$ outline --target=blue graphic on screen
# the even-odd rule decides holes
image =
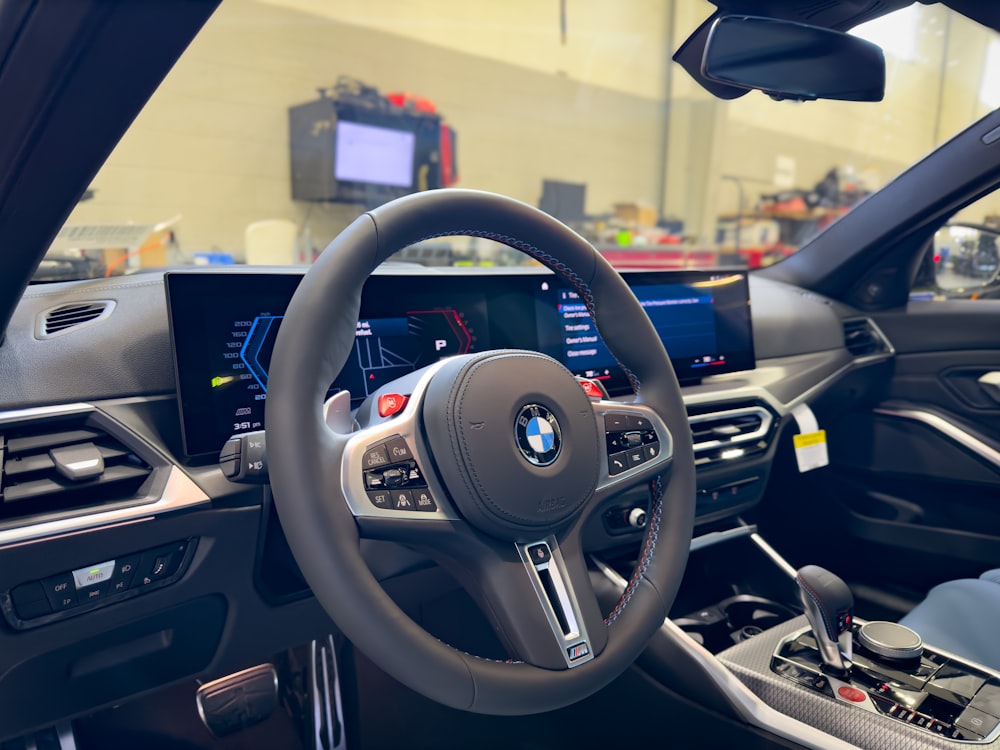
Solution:
[[[700,290],[688,285],[651,285],[633,287],[633,291],[642,305],[673,359],[693,358],[697,360],[704,358],[704,362],[695,361],[691,367],[708,366],[718,359],[712,355],[718,352],[715,315],[713,307],[714,297],[711,289]],[[599,378],[607,375],[616,363],[600,336],[588,309],[576,292],[564,289],[559,291],[558,311],[562,334],[563,360],[571,371]]]

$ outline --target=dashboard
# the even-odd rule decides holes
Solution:
[[[263,655],[302,643],[334,627],[307,588],[288,550],[266,485],[229,482],[219,465],[219,449],[232,434],[261,429],[269,354],[282,313],[301,277],[301,269],[231,268],[140,273],[134,276],[33,286],[25,291],[0,350],[0,438],[4,496],[16,486],[24,500],[0,502],[0,704],[19,721],[13,732],[139,693],[192,674],[221,675],[251,666]],[[698,524],[703,528],[754,507],[762,497],[792,409],[889,354],[856,356],[845,347],[844,326],[857,312],[792,286],[733,271],[635,273],[628,280],[663,335],[678,371],[694,437],[698,475]],[[355,402],[393,378],[451,354],[510,346],[547,352],[579,376],[597,379],[615,399],[626,395],[627,382],[608,359],[583,303],[545,270],[430,269],[388,264],[374,274],[365,288],[351,359],[331,389],[347,388]],[[405,606],[417,608],[449,586],[423,555],[399,545],[366,540],[362,551],[375,577]],[[582,537],[588,551],[631,549],[643,532],[628,521],[649,497],[635,489],[595,507]],[[106,476],[75,486],[38,455],[50,452],[52,441],[83,443],[102,453]],[[71,675],[53,684],[48,675]]]

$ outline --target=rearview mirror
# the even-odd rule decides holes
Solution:
[[[822,99],[857,101],[881,101],[884,95],[885,81],[885,59],[881,48],[865,40],[837,31],[779,19],[737,15],[718,17],[710,30],[702,61],[703,76],[720,83],[761,90],[777,99],[809,100]]]

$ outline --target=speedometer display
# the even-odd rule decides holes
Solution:
[[[171,310],[179,383],[185,411],[185,441],[190,454],[216,451],[230,435],[263,429],[271,358],[285,310],[300,277],[288,275],[259,276],[239,275],[224,277],[208,274],[172,274],[168,283],[182,305],[173,303]],[[387,288],[384,293],[366,295],[362,315],[356,326],[354,346],[329,392],[349,390],[354,407],[387,383],[446,357],[485,349],[479,332],[488,329],[484,294],[453,292],[442,299],[441,293],[415,289],[411,279],[405,294]],[[390,287],[403,280],[381,277],[376,283]]]

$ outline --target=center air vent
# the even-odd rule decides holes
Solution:
[[[103,507],[136,499],[154,469],[149,463],[86,415],[0,427],[0,523],[16,518],[53,514],[85,508]]]
[[[108,317],[114,309],[115,303],[110,300],[99,300],[63,305],[47,310],[40,314],[36,328],[36,337],[40,339],[50,338],[68,331],[96,323]]]
[[[754,404],[724,410],[689,414],[696,463],[699,467],[718,462],[762,454],[767,448],[775,422],[772,412],[763,406]]]
[[[846,348],[856,357],[887,353],[891,351],[887,341],[876,325],[868,318],[843,320],[844,343]]]

